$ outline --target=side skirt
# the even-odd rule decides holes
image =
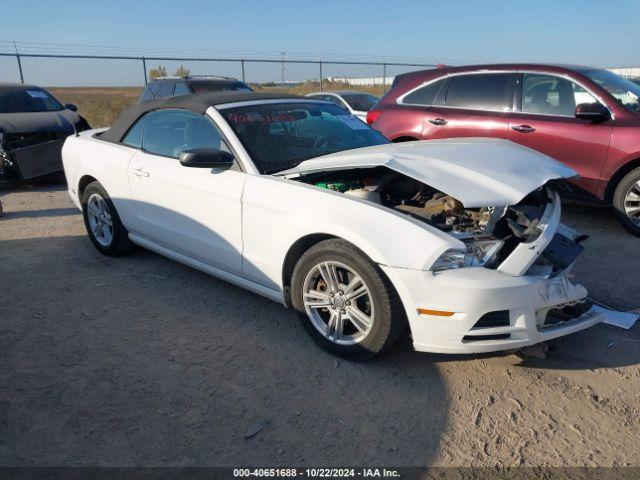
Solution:
[[[238,286],[286,306],[283,293],[282,291],[272,289],[251,281],[239,276],[217,268],[160,246],[135,234],[130,233],[129,237],[132,242],[142,247],[171,259]]]

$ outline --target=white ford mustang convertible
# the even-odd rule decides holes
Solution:
[[[358,119],[331,103],[299,97],[235,92],[223,92],[170,98],[126,109],[110,129],[85,131],[66,140],[62,155],[71,198],[82,211],[89,238],[101,253],[120,256],[136,244],[295,308],[316,343],[338,355],[358,360],[372,356],[389,347],[409,328],[416,351],[466,353],[514,349],[575,332],[603,320],[586,299],[587,292],[568,275],[582,248],[583,235],[560,223],[560,201],[554,189],[557,180],[573,177],[576,172],[535,151],[502,140],[465,138],[393,144]]]

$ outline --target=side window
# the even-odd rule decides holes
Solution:
[[[428,84],[424,86],[404,97],[401,103],[420,105],[433,105],[436,98],[440,90],[446,79],[442,79]]]
[[[141,148],[142,146],[143,135],[144,125],[149,114],[145,114],[139,119],[134,124],[128,131],[123,138],[121,143],[136,148]]]
[[[154,83],[156,82],[149,84],[149,90],[151,94],[152,98],[150,99],[154,99],[158,97],[158,92],[160,85],[159,83]]]
[[[333,95],[328,95],[328,96],[327,100],[342,108],[347,109],[347,107],[343,101],[339,98]]]
[[[521,112],[562,116],[574,116],[576,105],[583,103],[592,103],[598,101],[582,87],[567,79],[550,75],[525,73],[523,76],[522,103],[521,108]]]
[[[143,91],[140,97],[139,101],[142,102],[146,102],[152,100],[154,95],[152,91],[151,92],[151,87],[149,84]]]
[[[168,82],[166,82],[161,84],[159,89],[158,92],[158,97],[170,97],[174,95],[175,84]]]
[[[513,76],[507,73],[495,74],[482,74],[477,74],[461,75],[452,77],[451,83],[447,90],[444,105],[449,106],[477,109],[496,110],[508,110],[512,102],[511,100],[512,82]]]
[[[213,148],[230,151],[221,134],[217,128],[207,117],[190,111],[177,109],[169,109],[152,112],[147,115],[148,119],[144,129],[143,148],[150,153],[177,159],[183,151],[198,148]]]
[[[192,93],[189,87],[186,83],[177,83],[175,86],[174,94],[175,96],[184,95],[188,95]]]

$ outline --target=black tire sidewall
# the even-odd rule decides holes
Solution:
[[[88,185],[83,192],[81,199],[81,203],[84,222],[89,238],[96,249],[105,254],[110,256],[122,254],[129,250],[131,246],[127,231],[122,224],[118,215],[115,207],[110,197],[100,183],[96,181]],[[89,197],[93,194],[97,194],[101,196],[105,202],[109,210],[113,224],[113,237],[111,243],[107,246],[100,244],[96,239],[90,227],[87,212],[87,204]]]
[[[625,211],[624,204],[625,195],[632,185],[640,180],[640,168],[636,168],[630,172],[620,181],[615,190],[612,203],[616,214],[623,227],[633,234],[633,235],[640,236],[640,226],[632,222],[627,215]]]
[[[384,275],[375,264],[363,254],[354,248],[340,248],[339,241],[332,244],[330,241],[320,243],[309,250],[301,257],[295,267],[291,282],[292,288],[291,295],[293,307],[297,312],[304,326],[318,345],[336,355],[353,360],[366,360],[376,355],[385,349],[392,341],[391,336],[393,317],[391,293]],[[302,294],[304,281],[309,271],[319,263],[324,261],[337,261],[348,266],[360,275],[369,289],[375,312],[372,330],[364,340],[354,345],[339,345],[324,337],[316,328],[307,314],[303,302]]]

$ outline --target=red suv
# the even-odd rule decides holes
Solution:
[[[582,176],[574,183],[583,190],[613,205],[623,225],[635,235],[640,235],[640,86],[609,71],[587,67],[532,65],[523,64],[450,67],[409,73],[397,76],[390,91],[367,115],[367,122],[393,141],[403,141],[458,137],[485,136],[507,139],[540,151],[572,167]]]

